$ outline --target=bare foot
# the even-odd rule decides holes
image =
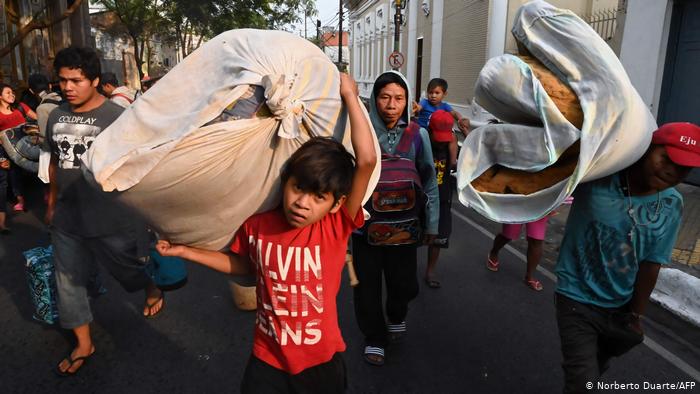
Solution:
[[[160,312],[163,307],[164,303],[164,293],[153,284],[151,284],[145,289],[146,295],[146,299],[143,314],[146,317],[154,317]]]
[[[69,357],[64,358],[58,365],[57,368],[59,374],[66,375],[72,375],[76,373],[84,364],[87,360],[95,351],[94,346],[90,345],[83,347],[76,347],[72,352]]]

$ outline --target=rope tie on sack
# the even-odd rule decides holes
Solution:
[[[300,134],[299,129],[306,108],[304,102],[291,96],[291,87],[293,84],[293,79],[288,81],[285,75],[265,75],[262,80],[262,84],[265,90],[266,103],[275,119],[281,121],[278,136],[289,139],[297,138]]]

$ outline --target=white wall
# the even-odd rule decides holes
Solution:
[[[620,52],[620,59],[629,76],[632,83],[653,114],[656,116],[665,59],[672,0],[629,0],[625,20]]]
[[[489,59],[501,55],[505,53],[506,37],[508,10],[508,0],[490,0],[489,16],[487,50],[486,58]]]

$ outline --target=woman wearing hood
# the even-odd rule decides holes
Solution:
[[[411,103],[408,85],[404,77],[397,72],[390,71],[382,74],[375,81],[370,102],[370,118],[382,150],[382,171],[380,181],[366,207],[372,216],[352,239],[354,261],[359,283],[354,289],[355,312],[359,327],[365,336],[366,345],[363,356],[368,363],[375,365],[384,365],[386,344],[400,341],[406,333],[406,318],[409,302],[417,296],[419,289],[417,277],[417,247],[432,240],[438,232],[439,206],[438,190],[428,132],[410,121],[408,103]],[[382,275],[386,280],[387,291],[385,319],[382,297]]]

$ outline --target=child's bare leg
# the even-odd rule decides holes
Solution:
[[[448,145],[449,149],[450,167],[452,167],[457,162],[457,158],[458,144],[456,138],[453,138],[451,142],[450,141]]]
[[[426,281],[430,281],[434,279],[434,273],[440,253],[440,248],[433,245],[428,245],[428,258],[426,267],[425,278]]]
[[[511,240],[498,233],[494,239],[493,243],[492,248],[489,254],[489,258],[494,261],[498,261],[498,257],[500,250]]]
[[[525,278],[527,280],[532,280],[532,275],[536,269],[542,257],[543,251],[543,240],[538,240],[528,237],[527,262],[527,266]]]

